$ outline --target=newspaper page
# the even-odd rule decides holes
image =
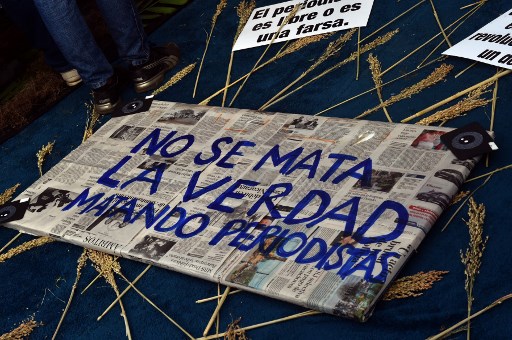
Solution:
[[[377,300],[424,238],[467,177],[479,159],[458,160],[441,141],[440,136],[453,129],[335,118],[202,106],[159,101],[154,101],[148,112],[113,118],[18,197],[30,201],[22,219],[10,222],[6,226],[36,235],[49,236],[81,246],[155,265],[197,277],[272,297],[332,314],[364,321],[370,316]]]

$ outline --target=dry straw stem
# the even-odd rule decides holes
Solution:
[[[279,27],[277,31],[267,46],[264,51],[251,70],[241,85],[238,89],[230,103],[229,106],[231,106],[238,96],[243,87],[250,77],[255,71],[257,67],[266,54],[269,49],[273,44],[276,38],[278,37],[284,26],[286,26],[291,18],[293,18],[300,9],[300,5],[298,3],[291,12],[287,16]]]
[[[207,298],[202,299],[198,300],[196,300],[195,304],[199,304],[211,301],[217,300],[222,297],[222,294],[218,294],[218,295]],[[231,295],[242,292],[242,290],[240,290],[234,289],[229,292],[228,295]]]
[[[463,207],[474,194],[480,189],[484,186],[486,185],[493,175],[494,174],[490,174],[483,183],[476,188],[468,195],[467,196],[461,204],[452,215],[449,220],[448,220],[444,226],[441,231],[443,232],[453,220]]]
[[[86,126],[84,132],[82,140],[82,142],[84,142],[93,135],[95,126],[98,121],[100,116],[96,111],[91,103],[85,103],[87,114]]]
[[[121,275],[121,268],[117,258],[111,255],[94,250],[88,249],[87,252],[87,257],[92,261],[95,268],[105,279],[111,286],[118,297],[120,296],[119,290],[115,281],[114,273]],[[131,340],[131,334],[126,313],[124,306],[120,298],[119,303],[121,310],[121,315],[123,318],[125,327],[126,335]]]
[[[356,80],[359,80],[360,68],[360,52],[361,34],[361,30],[359,26],[358,30],[357,43],[357,51],[358,51],[356,67]]]
[[[460,26],[464,24],[466,20],[467,20],[481,8],[481,6],[479,6],[475,8],[466,13],[464,19],[456,25],[446,37],[450,37]],[[417,67],[421,66],[444,44],[445,40],[441,40],[435,48],[423,59]]]
[[[471,316],[472,303],[474,299],[473,294],[473,290],[475,281],[480,269],[482,257],[488,240],[488,235],[485,239],[482,237],[485,214],[485,206],[482,204],[477,204],[473,198],[471,197],[469,201],[469,212],[468,210],[469,220],[465,223],[468,226],[470,239],[469,246],[464,253],[460,250],[461,261],[465,268],[465,289],[467,293],[467,307],[468,317]],[[470,339],[470,322],[468,319],[467,328],[467,338]]]
[[[470,193],[470,191],[460,191],[453,197],[449,205],[454,205],[461,201],[463,199],[467,197]]]
[[[467,71],[473,67],[480,62],[475,62],[473,63],[469,66],[464,69],[455,75],[454,78],[457,78]]]
[[[152,266],[153,265],[147,265],[147,267],[133,280],[129,286],[124,289],[122,293],[118,296],[116,298],[106,309],[97,319],[97,321],[101,320],[118,302],[121,299],[142,277]]]
[[[367,36],[359,42],[363,42],[379,32],[391,24],[419,6],[427,0],[422,0],[417,3],[391,20],[377,29]]]
[[[221,13],[226,6],[227,4],[227,0],[220,0],[216,8],[216,10],[212,18],[210,32],[209,32],[207,37],[206,44],[201,60],[194,87],[193,94],[193,98],[195,98],[196,93],[199,80],[202,68],[204,61],[214,29],[218,18]]]
[[[229,324],[225,333],[224,338],[226,340],[246,340],[250,339],[246,336],[245,330],[241,330],[241,328],[239,324],[242,318],[238,318],[238,319]]]
[[[444,105],[449,102],[465,95],[475,90],[481,86],[495,81],[500,78],[509,74],[512,72],[512,70],[506,70],[495,75],[468,88],[453,95],[426,108],[407,118],[402,120],[401,122],[404,123],[414,119],[434,110]]]
[[[430,0],[430,2],[435,19],[445,40],[449,47],[453,46],[452,45],[448,38],[442,25],[439,18],[438,14],[434,5],[433,0]]]
[[[96,277],[81,291],[81,295],[83,295],[97,280],[101,278],[101,273],[98,273]]]
[[[157,89],[152,92],[152,95],[155,96],[160,93],[166,90],[180,81],[194,69],[197,63],[194,63],[187,66],[178,72],[173,76],[165,83]]]
[[[30,319],[22,323],[17,327],[11,331],[2,335],[0,335],[0,340],[18,340],[27,339],[35,328],[40,326],[44,324],[33,320],[33,318]]]
[[[41,177],[43,174],[42,169],[43,163],[47,155],[51,154],[52,151],[55,143],[55,141],[51,142],[49,142],[44,146],[36,153],[37,160],[37,164],[39,171]]]
[[[335,104],[321,111],[314,114],[315,116],[320,115],[335,108],[360,97],[373,91],[377,89],[374,87],[370,89],[344,100],[341,102]],[[386,86],[410,75],[420,70],[421,68],[429,66],[429,65],[442,60],[446,59],[445,55],[440,57],[440,58],[432,61],[428,63],[417,69],[412,70],[383,84],[382,87]]]
[[[53,238],[47,237],[41,237],[28,241],[16,247],[11,249],[5,253],[4,254],[0,254],[0,263],[4,262],[9,259],[22,253],[28,251],[32,249],[55,241]]]
[[[489,305],[454,325],[448,328],[442,332],[434,336],[428,338],[428,340],[434,340],[443,339],[453,331],[462,326],[471,320],[486,312],[495,307],[512,298],[512,293],[504,296],[498,299]]]
[[[488,1],[486,0],[480,0],[480,1],[473,3],[460,7],[460,11],[461,10],[474,6],[478,5],[482,5]]]
[[[494,131],[494,127],[495,115],[497,101],[498,95],[497,97],[498,92],[498,88],[499,84],[497,79],[494,84],[495,85],[493,91],[492,101],[491,110],[491,118],[489,131]],[[497,72],[498,74],[500,70],[500,69],[498,67]]]
[[[367,52],[377,47],[386,43],[392,39],[399,31],[397,28],[396,30],[389,32],[382,36],[380,36],[373,41],[369,43],[362,46],[359,53],[356,51],[352,53],[349,57],[329,68],[325,70],[321,73],[298,87],[265,106],[260,108],[260,110],[264,110],[269,107],[281,101],[286,98],[290,95],[300,90],[315,81],[319,79],[333,71],[357,59],[358,54],[362,54]]]
[[[85,248],[82,253],[77,262],[77,268],[76,272],[77,274],[74,282],[72,288],[68,301],[57,326],[52,337],[52,340],[54,340],[56,337],[65,317],[68,311],[75,293],[77,286],[77,284],[80,278],[81,274],[81,272],[86,263],[87,259],[87,251]]]
[[[443,64],[437,68],[428,76],[426,78],[415,84],[402,90],[399,94],[393,96],[384,102],[377,106],[364,112],[355,118],[358,119],[364,117],[386,106],[392,105],[406,98],[410,98],[414,95],[419,93],[425,89],[445,79],[449,72],[453,69],[452,65]]]
[[[434,282],[440,281],[448,271],[437,271],[433,270],[425,273],[423,272],[401,278],[395,281],[386,292],[383,297],[383,300],[388,300],[401,299],[411,297],[417,297],[422,295],[421,292],[432,288]]]
[[[287,321],[308,316],[316,315],[322,313],[318,311],[311,310],[295,314],[285,317],[266,322],[261,323],[250,326],[240,328],[234,333],[237,334],[250,330],[267,326]],[[199,340],[203,340],[216,339],[225,336],[227,332],[222,333],[205,337],[199,338]]]
[[[233,45],[234,45],[239,36],[248,20],[252,12],[256,5],[255,1],[247,2],[244,0],[239,3],[236,9],[237,15],[239,19],[237,30],[233,41]],[[230,57],[226,78],[225,85],[223,93],[222,104],[221,106],[224,107],[227,94],[228,86],[230,81],[232,65],[234,56],[234,52],[232,50]]]
[[[512,164],[509,164],[509,165],[502,167],[496,169],[490,172],[477,176],[467,180],[466,183],[483,178],[484,177],[491,176],[495,174],[504,170],[510,169],[512,168]]]
[[[339,53],[339,52],[345,44],[347,42],[351,39],[353,35],[356,31],[356,29],[352,29],[344,34],[334,41],[328,44],[326,48],[317,60],[305,71],[298,77],[275,95],[264,104],[263,103],[262,107],[266,107],[269,103],[273,102],[277,98],[278,98],[284,93],[314,70],[323,63],[330,58],[334,56]]]
[[[120,272],[119,271],[118,275],[129,284],[131,288],[132,288],[147,302],[158,311],[163,315],[172,323],[177,327],[185,334],[186,334],[189,339],[194,339],[194,337],[181,326],[161,309],[156,305],[144,294],[137,288]]]
[[[498,87],[498,80],[496,80],[494,84],[493,94],[492,98],[491,111],[490,128],[489,129],[490,131],[494,131],[495,112],[496,110]],[[486,167],[489,167],[490,154],[488,153],[486,156]],[[499,73],[501,68],[497,68],[497,73]]]
[[[264,67],[289,54],[296,52],[309,45],[327,38],[333,34],[332,32],[318,35],[301,38],[290,43],[285,45],[286,47],[277,52],[272,58],[258,66],[252,73],[258,71]],[[206,105],[214,98],[218,95],[222,93],[227,89],[242,81],[251,74],[250,72],[249,72],[223,88],[219,90],[205,99],[198,104],[201,105]]]
[[[447,121],[466,114],[468,112],[476,108],[484,106],[490,102],[490,99],[481,98],[482,95],[490,91],[485,90],[492,84],[490,83],[482,85],[475,90],[470,92],[467,97],[463,99],[454,105],[447,108],[439,111],[430,116],[422,119],[415,124],[422,125],[429,125],[438,122],[443,121]]]
[[[203,336],[206,336],[211,328],[212,325],[220,311],[220,310],[228,295],[230,290],[230,287],[226,287],[226,288],[219,301],[203,333]]]
[[[24,234],[20,232],[17,233],[19,234],[17,234],[9,241],[0,249],[0,254],[6,249],[15,241],[22,235]]]
[[[438,33],[421,45],[402,58],[394,64],[382,72],[383,75],[387,73],[407,59],[426,46],[435,39],[441,35],[441,33]],[[470,11],[460,17],[451,24],[444,29],[448,29],[450,28],[454,25],[465,19],[474,12]]]
[[[220,325],[220,314],[219,312],[216,316],[216,322],[215,320],[216,326],[216,333],[214,334],[218,334],[219,333]],[[221,295],[221,291],[220,282],[217,282],[217,295]],[[217,305],[221,304],[220,303],[221,298],[220,296],[217,300]]]
[[[13,186],[7,189],[1,194],[0,195],[0,205],[2,205],[8,202],[12,197],[20,185],[20,183],[18,183]]]
[[[381,74],[382,71],[380,62],[377,58],[370,54],[368,59],[369,65],[373,80],[375,84],[376,91],[381,105],[384,105],[382,108],[389,122],[393,122],[391,118],[384,103],[382,92],[382,88],[383,84]]]

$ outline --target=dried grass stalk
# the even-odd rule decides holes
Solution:
[[[241,318],[238,318],[238,319],[229,324],[226,331],[224,335],[224,340],[246,340],[250,339],[246,336],[245,330],[241,329],[239,325]]]
[[[92,261],[95,268],[105,279],[110,285],[113,289],[117,297],[119,297],[120,293],[117,285],[115,280],[114,273],[121,275],[121,267],[116,257],[108,254],[93,250],[89,249],[88,248],[87,253],[88,258]],[[123,318],[125,326],[126,336],[131,340],[131,334],[126,313],[124,306],[120,298],[119,303],[121,310],[121,314]]]
[[[395,281],[386,292],[383,297],[383,300],[388,300],[401,299],[411,297],[417,297],[422,295],[421,292],[432,288],[434,282],[440,281],[448,271],[435,271],[423,272],[401,278]]]
[[[469,200],[470,198],[476,194],[476,192],[486,185],[490,180],[493,177],[494,173],[491,173],[486,175],[487,177],[484,182],[468,194],[468,195],[461,204],[452,215],[441,230],[443,232],[453,220],[463,207]]]
[[[43,174],[42,169],[43,163],[47,155],[51,154],[52,151],[55,143],[55,141],[51,142],[48,142],[47,145],[43,146],[36,154],[37,160],[37,164],[39,171],[41,177]]]
[[[502,167],[496,169],[487,173],[474,177],[471,178],[467,180],[466,181],[465,183],[480,179],[494,174],[500,172],[504,170],[510,169],[512,168],[512,164],[509,164],[509,165]]]
[[[432,8],[433,14],[443,36],[445,40],[449,47],[452,47],[452,45],[448,38],[442,25],[439,18],[438,14],[434,5],[433,0],[430,0],[430,3]]]
[[[355,118],[361,118],[366,116],[380,109],[385,106],[389,106],[394,104],[406,98],[410,98],[414,95],[419,93],[425,89],[445,79],[449,72],[453,69],[452,65],[443,64],[437,68],[428,76],[426,78],[415,84],[402,90],[399,94],[393,96],[381,104],[375,107],[364,112]]]
[[[244,0],[239,3],[239,4],[236,8],[236,12],[239,19],[239,21],[236,33],[234,38],[234,42],[236,42],[245,25],[249,19],[252,12],[256,6],[255,0],[251,0],[250,2]]]
[[[467,197],[471,192],[469,191],[460,191],[453,197],[449,205],[451,206],[452,205],[456,204],[462,200],[463,199]]]
[[[269,49],[277,38],[278,38],[284,26],[286,26],[290,20],[294,17],[301,7],[298,3],[294,8],[286,17],[281,24],[262,54],[256,62],[249,73],[240,86],[229,104],[230,107],[238,96],[245,84],[253,73],[254,73],[257,68]]]
[[[86,108],[87,112],[87,117],[85,129],[82,140],[82,142],[84,142],[93,135],[94,132],[94,128],[98,121],[100,116],[96,111],[91,103],[85,103]]]
[[[278,53],[277,53],[272,62],[289,54],[296,52],[309,45],[320,41],[324,39],[328,38],[334,34],[334,32],[327,33],[311,36],[304,37],[299,39],[292,42],[284,49]]]
[[[17,327],[11,331],[2,335],[0,335],[0,340],[18,340],[27,339],[35,328],[40,326],[44,324],[43,323],[34,321],[32,317],[28,320],[22,323]]]
[[[317,60],[305,71],[298,77],[266,102],[263,106],[264,107],[276,99],[301,80],[323,63],[330,58],[336,55],[346,43],[351,39],[353,35],[356,31],[356,29],[352,29],[344,34],[334,41],[328,44],[326,48]]]
[[[147,302],[159,312],[167,319],[181,330],[188,338],[193,340],[195,338],[168,315],[160,308],[155,304],[144,294],[137,288],[133,285],[133,282],[131,282],[120,272],[119,271],[119,276],[134,290]],[[117,298],[120,299],[120,297]]]
[[[77,274],[74,282],[72,288],[68,301],[57,326],[52,337],[52,340],[54,340],[56,337],[64,319],[68,311],[75,293],[79,279],[80,279],[82,270],[86,263],[87,259],[87,251],[85,248],[82,253],[77,262],[77,267],[76,272]]]
[[[20,183],[18,183],[13,186],[7,189],[1,194],[0,195],[0,205],[2,205],[8,202],[12,197],[20,185]]]
[[[301,38],[294,41],[281,50],[277,52],[275,56],[258,66],[253,72],[253,73],[257,71],[283,57],[289,54],[296,52],[309,45],[330,37],[334,33],[332,32],[318,35]],[[214,98],[218,95],[222,93],[227,89],[242,81],[251,74],[248,73],[233,82],[211,95],[207,98],[200,102],[199,105],[206,105]]]
[[[5,244],[0,249],[0,255],[6,249],[20,237],[24,234],[21,232],[19,232]]]
[[[401,123],[405,123],[413,119],[423,115],[431,111],[436,109],[449,102],[465,95],[483,85],[489,83],[491,83],[502,77],[503,77],[512,73],[512,70],[506,70],[495,75],[468,88],[453,95],[430,106],[424,109],[409,117],[402,120]]]
[[[203,336],[207,336],[208,333],[215,320],[217,315],[219,314],[220,310],[228,295],[231,288],[230,287],[226,287],[226,288],[220,299],[217,304],[216,308],[213,313],[203,333]]]
[[[476,277],[479,272],[481,264],[481,260],[488,240],[488,235],[485,239],[482,237],[485,214],[485,207],[482,203],[478,205],[472,197],[469,199],[469,212],[468,210],[469,220],[465,223],[468,226],[470,239],[469,246],[464,253],[460,250],[461,261],[465,267],[465,291],[466,289],[468,299],[467,306],[468,317],[471,316],[472,303],[474,299],[473,294],[473,289]],[[470,334],[470,322],[468,319],[467,326],[467,337],[469,340]]]
[[[238,333],[240,332],[254,329],[268,326],[295,319],[315,315],[322,314],[321,312],[312,310],[308,310],[308,311],[295,314],[285,317],[265,322],[241,328],[236,331]],[[206,336],[198,339],[205,340],[212,339],[216,339],[221,337],[225,335],[225,332],[219,334]]]
[[[442,332],[434,336],[428,338],[428,340],[435,340],[442,339],[451,334],[455,330],[471,320],[495,307],[512,298],[512,293],[503,296],[484,308],[468,317],[454,325],[448,328]]]
[[[422,119],[415,124],[422,125],[429,125],[437,122],[450,120],[463,115],[472,110],[479,107],[484,106],[492,100],[490,99],[481,98],[482,95],[490,91],[485,90],[493,83],[489,83],[483,85],[475,90],[470,92],[467,97],[460,101],[454,105],[447,108],[439,111],[430,116]]]
[[[216,10],[212,18],[211,23],[211,27],[207,37],[206,44],[201,60],[193,91],[193,97],[195,98],[196,93],[199,80],[202,68],[204,61],[209,45],[217,20],[219,16],[220,15],[227,4],[227,0],[220,0],[220,1],[217,5]]]
[[[30,250],[37,247],[56,241],[53,238],[49,237],[40,237],[29,241],[28,241],[16,247],[11,249],[5,253],[4,254],[0,254],[0,263],[4,262],[9,259],[20,254]]]
[[[97,321],[99,321],[116,305],[120,298],[122,298],[131,288],[131,287],[135,285],[145,274],[152,266],[153,265],[147,265],[145,269],[131,282],[129,286],[125,288],[121,294],[113,301],[97,319]]]
[[[194,63],[187,66],[178,72],[173,76],[165,83],[157,89],[152,92],[153,97],[154,96],[166,90],[180,81],[194,69],[197,63]]]
[[[239,19],[237,30],[234,38],[233,45],[234,45],[243,29],[256,5],[255,1],[247,2],[244,0],[239,3],[236,9],[237,14]],[[225,86],[223,90],[223,95],[222,102],[221,106],[224,107],[227,94],[228,87],[230,80],[231,76],[231,72],[234,56],[233,50],[230,55],[230,58],[226,77]]]
[[[376,88],[375,86],[360,93],[342,101],[335,104],[314,114],[316,116],[321,115],[331,110],[349,102],[369,93],[375,90]],[[436,62],[441,61],[447,58],[446,56],[441,56],[441,57],[424,65],[419,68],[414,69],[395,78],[387,82],[383,83],[383,87],[406,77],[412,74],[417,72],[423,68],[428,66]]]
[[[273,105],[283,100],[292,94],[296,92],[333,71],[357,59],[358,55],[365,53],[381,45],[386,43],[392,39],[399,31],[397,28],[396,30],[389,32],[382,36],[380,36],[371,42],[362,46],[359,52],[357,51],[353,52],[349,57],[329,68],[321,73],[300,86],[278,98],[272,102],[267,105],[261,107],[260,110],[264,110]]]
[[[439,36],[442,34],[438,33],[432,37],[424,43],[396,62],[385,70],[384,69],[383,74],[387,73],[399,65],[413,55],[422,49],[429,44]],[[469,17],[475,13],[478,8],[474,8],[476,10],[468,12],[464,14],[449,25],[445,27],[446,30],[451,28],[453,26],[462,21],[462,23],[466,21]],[[422,66],[428,57],[424,59],[424,60],[418,67]],[[454,32],[456,28],[454,28],[450,34]],[[438,47],[442,45],[443,41],[438,46]],[[430,53],[433,54],[433,52]],[[458,27],[461,25],[457,26]]]
[[[382,92],[382,88],[383,84],[382,79],[382,70],[380,61],[372,54],[370,54],[368,59],[369,65],[373,80],[375,84],[375,87],[381,106],[384,102]],[[386,106],[382,106],[383,110],[389,122],[393,122],[387,110]]]

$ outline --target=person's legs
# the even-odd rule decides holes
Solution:
[[[112,67],[97,44],[93,36],[79,10],[75,0],[33,0],[47,28],[63,55],[73,67],[77,69],[84,82],[93,89],[97,89],[107,84],[108,80],[112,77],[114,73]]]
[[[150,47],[136,8],[132,0],[95,0],[103,16],[111,34],[117,46],[118,54],[121,59],[128,62],[129,65],[139,65],[143,64],[149,59],[150,53]]]
[[[132,0],[96,0],[108,26],[109,30],[117,45],[120,58],[128,62],[136,92],[144,92],[156,88],[163,81],[165,73],[177,64],[179,57],[179,48],[174,44],[167,44],[166,46],[150,48],[141,22],[134,4]]]

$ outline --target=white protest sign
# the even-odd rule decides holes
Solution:
[[[505,68],[512,69],[512,10],[510,10],[496,19],[462,41],[452,47],[443,53],[447,55],[462,57],[497,66]]]
[[[270,44],[288,15],[293,11],[295,5],[299,4],[301,9],[281,29],[274,42],[280,42],[320,34],[358,27],[366,26],[373,4],[373,0],[294,0],[278,4],[257,8],[252,12],[251,16],[237,40],[233,48],[234,51]]]

